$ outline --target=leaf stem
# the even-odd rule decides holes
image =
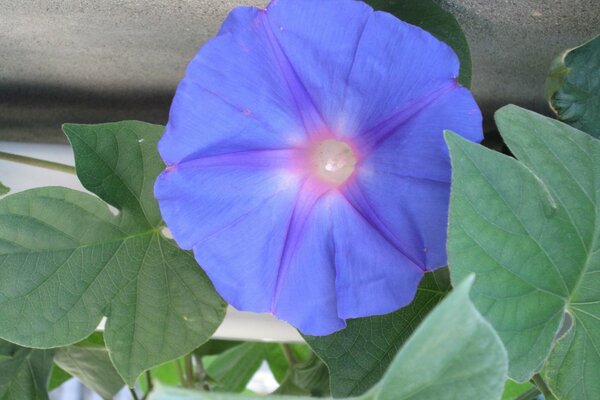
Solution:
[[[147,390],[143,397],[142,396],[142,400],[146,400],[152,391],[154,387],[153,385],[152,376],[150,370],[147,370],[145,373],[146,380],[147,386]]]
[[[186,387],[191,388],[193,388],[194,384],[194,371],[192,359],[191,354],[187,354],[184,358],[186,379]]]
[[[129,390],[133,399],[135,400],[139,400],[139,398],[137,394],[134,389],[135,388],[129,388]]]
[[[290,345],[286,343],[282,343],[281,345],[284,355],[287,360],[289,365],[293,366],[297,364],[299,362],[298,361],[293,353],[292,349]]]
[[[73,166],[35,158],[19,155],[4,152],[0,152],[0,160],[3,160],[15,162],[32,166],[44,168],[57,171],[66,173],[75,174],[75,169]]]
[[[532,378],[537,387],[541,392],[544,396],[545,400],[556,400],[556,397],[554,396],[544,380],[543,379],[540,374],[535,374]]]

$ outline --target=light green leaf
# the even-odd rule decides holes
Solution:
[[[410,305],[390,314],[378,316],[349,320],[346,329],[328,336],[305,336],[306,340],[316,353],[328,366],[330,373],[332,395],[336,397],[351,396],[356,396],[365,392],[380,380],[398,350],[422,320],[446,294],[450,287],[447,267],[431,273],[426,274],[418,290],[415,298]]]
[[[48,391],[51,391],[59,387],[68,380],[72,378],[72,376],[62,369],[55,364],[54,364],[51,371],[50,379],[48,385]]]
[[[510,360],[510,376],[521,383],[541,369],[549,355],[548,368],[543,372],[546,380],[560,399],[600,398],[600,381],[597,374],[600,369],[600,299],[599,205],[596,200],[600,187],[600,141],[562,123],[513,106],[508,106],[497,112],[496,119],[502,136],[519,161],[488,150],[452,135],[447,136],[453,163],[453,183],[451,199],[448,252],[453,279],[459,280],[473,272],[479,275],[473,291],[474,303],[495,327],[507,348]],[[559,336],[559,328],[567,311],[572,317],[572,326],[563,328]],[[563,337],[554,345],[555,336]]]
[[[4,185],[0,182],[0,196],[6,195],[6,194],[10,192],[10,188]]]
[[[314,398],[302,396],[261,396],[237,394],[220,393],[216,393],[164,387],[158,387],[154,392],[150,394],[148,400],[255,400],[259,399],[296,400],[314,400]]]
[[[469,293],[474,277],[470,276],[453,290],[427,317],[405,344],[392,363],[380,384],[375,387],[371,394],[373,399],[384,400],[430,400],[459,399],[463,400],[500,399],[507,371],[507,359],[505,350],[499,338],[491,326],[476,310],[469,298]]]
[[[98,343],[94,338],[89,338],[74,345],[57,349],[54,358],[54,362],[61,368],[76,378],[89,388],[96,392],[104,399],[111,399],[118,393],[125,383],[112,364],[107,350],[102,343]]]
[[[401,20],[420,27],[447,44],[456,52],[460,61],[460,70],[459,83],[467,88],[471,86],[471,78],[472,74],[471,57],[468,43],[463,31],[459,24],[453,15],[439,6],[437,2],[430,0],[366,0],[374,9],[389,12]]]
[[[48,394],[47,387],[52,366],[52,350],[38,350],[25,348],[0,340],[0,354],[10,357],[0,360],[0,400],[48,400]]]
[[[507,370],[507,359],[505,350],[499,338],[489,323],[483,319],[469,299],[469,290],[473,280],[472,276],[457,287],[421,324],[397,355],[379,384],[358,399],[363,400],[455,400],[499,400],[502,393]],[[203,400],[248,400],[257,398],[237,395],[228,395],[160,388],[150,396],[150,400],[172,400],[176,399]],[[265,399],[310,399],[310,397],[294,397],[266,396]]]
[[[553,63],[546,84],[546,96],[551,107],[559,119],[595,137],[600,137],[600,35],[588,42],[576,48],[568,50],[556,59]]]
[[[532,400],[537,398],[540,393],[533,384],[528,382],[524,383],[517,383],[509,379],[505,384],[503,394],[501,400],[514,400],[518,398],[520,399],[522,398],[518,396],[522,396],[526,393],[532,395],[526,399],[528,400]]]
[[[215,358],[206,369],[207,374],[217,382],[214,390],[218,391],[235,392],[242,392],[265,358],[269,346],[275,346],[271,344],[252,342],[247,342],[229,349],[215,357]]]
[[[118,209],[118,215],[112,213],[105,202],[91,195],[62,188],[41,188],[14,194],[0,200],[0,337],[28,346],[43,348],[65,346],[81,340],[94,331],[103,316],[107,316],[105,339],[114,365],[127,384],[133,385],[141,372],[190,352],[210,337],[225,316],[225,304],[191,254],[179,249],[174,242],[160,234],[163,227],[157,205],[152,193],[154,178],[164,168],[155,148],[163,127],[129,121],[118,123],[85,126],[68,124],[64,128],[74,148],[78,175],[84,186]]]

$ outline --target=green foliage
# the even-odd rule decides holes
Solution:
[[[474,303],[497,330],[508,351],[511,377],[520,382],[527,380],[546,365],[542,373],[554,393],[562,400],[600,398],[600,381],[597,374],[600,367],[600,299],[599,204],[596,196],[600,188],[600,141],[562,123],[513,106],[508,106],[497,112],[496,119],[502,136],[519,161],[491,151],[451,134],[447,135],[453,166],[453,183],[451,199],[448,251],[453,280],[457,281],[474,272],[478,276],[472,295]],[[559,332],[565,313],[570,315]]]
[[[313,336],[305,336],[306,340],[316,353],[327,365],[330,371],[331,379],[331,394],[336,397],[349,396],[356,396],[365,392],[380,380],[398,350],[408,338],[422,320],[448,292],[450,285],[447,268],[426,274],[418,289],[415,299],[410,305],[390,314],[349,320],[346,329],[328,336],[319,337]]]
[[[546,96],[551,107],[559,119],[595,137],[600,137],[600,35],[588,42],[576,48],[568,50],[556,59],[553,63],[546,84]]]
[[[48,400],[47,387],[52,366],[52,350],[39,350],[24,348],[2,340],[0,340],[0,353],[3,357],[0,360],[0,400]]]
[[[142,371],[176,358],[195,349],[210,337],[225,316],[225,305],[191,254],[179,249],[174,242],[160,234],[163,227],[157,203],[152,194],[154,179],[164,166],[155,148],[163,127],[137,122],[130,121],[99,125],[64,125],[75,152],[77,173],[83,185],[99,197],[63,188],[39,188],[11,195],[0,200],[0,337],[31,347],[47,348],[71,345],[93,332],[103,316],[107,316],[105,339],[113,363],[127,384],[133,385]],[[119,210],[117,216],[109,210],[107,203]]]
[[[105,347],[100,333],[96,333],[89,338],[76,344],[58,349],[54,356],[54,362],[62,369],[78,379],[83,384],[97,393],[104,399],[112,399],[118,393],[125,383],[113,366],[106,348]]]
[[[265,358],[268,350],[268,346],[273,346],[272,344],[253,342],[247,342],[235,347],[230,348],[215,358],[206,369],[207,374],[217,382],[213,389],[217,391],[234,392],[238,393],[242,392]]]
[[[434,399],[489,400],[500,399],[507,370],[507,360],[505,351],[500,340],[490,325],[482,318],[469,299],[469,290],[474,278],[470,277],[456,288],[423,322],[397,355],[380,382],[371,390],[357,399],[370,400]],[[149,397],[153,400],[187,399],[194,400],[248,400],[256,397],[250,397],[160,388]],[[308,399],[311,397],[290,397],[269,396],[265,399]]]
[[[48,385],[48,390],[49,392],[59,387],[73,377],[68,373],[55,364],[54,364],[51,371],[50,379]]]
[[[401,20],[420,27],[447,44],[456,52],[460,61],[460,70],[459,83],[467,88],[471,86],[472,71],[470,50],[467,40],[462,29],[453,15],[442,8],[434,1],[430,0],[366,0],[374,9],[389,12]]]
[[[522,396],[526,393],[531,393],[531,397],[527,400],[532,400],[538,397],[539,392],[534,385],[528,382],[524,383],[517,383],[509,379],[505,384],[503,394],[501,400],[514,400],[518,398],[522,399],[518,396]]]
[[[10,192],[10,188],[4,185],[0,182],[0,196],[6,195],[6,194]]]

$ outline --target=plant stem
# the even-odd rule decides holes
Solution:
[[[138,398],[137,394],[133,388],[129,388],[131,395],[134,400],[139,400],[139,396]]]
[[[24,164],[53,170],[66,173],[75,174],[75,167],[64,164],[43,160],[38,159],[4,152],[0,152],[0,160],[5,160]]]
[[[186,387],[191,388],[193,388],[194,384],[194,371],[192,359],[191,354],[187,354],[184,358],[186,373]]]
[[[556,400],[556,398],[552,393],[545,382],[539,374],[535,374],[532,378],[537,387],[541,392],[544,396],[545,400]]]
[[[184,377],[183,370],[181,366],[180,361],[178,358],[175,362],[178,374],[179,380],[181,387],[185,387],[186,385],[186,383]]]
[[[288,362],[290,366],[295,366],[298,362],[298,361],[293,353],[293,352],[290,345],[286,343],[282,343],[281,345],[284,355]]]
[[[152,391],[154,387],[153,386],[152,376],[150,370],[147,370],[145,374],[147,385],[147,390],[143,397],[142,396],[142,400],[146,400],[149,395]]]

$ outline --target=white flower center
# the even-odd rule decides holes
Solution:
[[[320,142],[312,149],[310,157],[310,165],[314,174],[323,181],[338,186],[345,182],[351,176],[354,171],[357,160],[354,153],[351,148],[347,143],[340,141],[328,139]]]

